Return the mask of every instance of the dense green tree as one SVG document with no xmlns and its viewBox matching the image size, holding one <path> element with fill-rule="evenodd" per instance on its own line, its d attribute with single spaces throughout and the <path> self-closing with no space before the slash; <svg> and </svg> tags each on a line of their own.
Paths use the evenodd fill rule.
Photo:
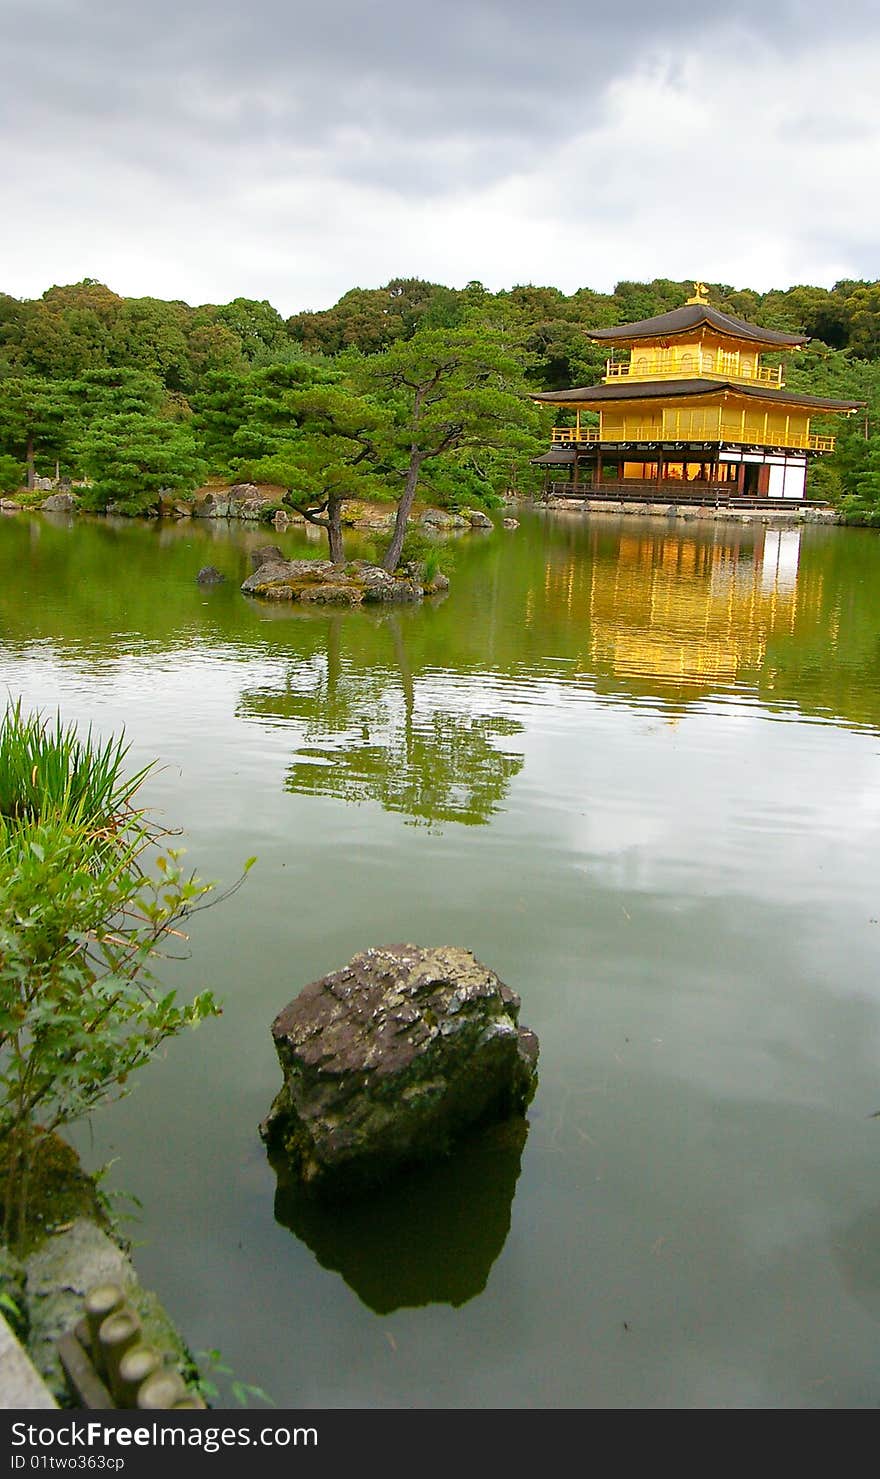
<svg viewBox="0 0 880 1479">
<path fill-rule="evenodd" d="M 289 333 L 308 350 L 332 355 L 354 348 L 368 354 L 379 352 L 398 340 L 410 338 L 420 324 L 437 328 L 456 327 L 466 308 L 467 289 L 463 295 L 451 289 L 416 278 L 394 278 L 381 289 L 351 289 L 329 310 L 296 314 L 288 322 Z"/>
<path fill-rule="evenodd" d="M 279 313 L 265 300 L 259 301 L 242 298 L 237 298 L 230 303 L 215 310 L 216 320 L 236 336 L 247 359 L 252 360 L 260 349 L 271 349 L 283 344 L 288 339 L 284 321 Z"/>
<path fill-rule="evenodd" d="M 64 387 L 43 377 L 7 377 L 0 384 L 0 451 L 15 458 L 26 466 L 26 481 L 28 489 L 34 489 L 37 459 L 41 458 L 44 464 L 59 457 L 66 440 Z"/>
<path fill-rule="evenodd" d="M 851 312 L 846 298 L 840 293 L 812 286 L 801 285 L 765 294 L 758 311 L 761 315 L 760 322 L 769 327 L 777 327 L 790 332 L 801 331 L 833 348 L 843 348 L 848 344 Z"/>
<path fill-rule="evenodd" d="M 38 300 L 19 305 L 15 335 L 14 363 L 27 373 L 41 374 L 54 379 L 74 376 L 107 363 L 107 348 L 114 323 L 125 301 L 102 284 L 90 279 L 76 284 L 52 287 Z"/>
<path fill-rule="evenodd" d="M 67 383 L 66 393 L 80 419 L 87 420 L 97 415 L 124 412 L 139 413 L 160 412 L 174 404 L 174 398 L 170 396 L 159 380 L 145 372 L 127 367 L 98 369 L 86 372 L 76 380 Z M 174 419 L 168 410 L 169 419 Z"/>
<path fill-rule="evenodd" d="M 27 305 L 8 294 L 0 293 L 0 379 L 12 373 L 21 337 L 22 320 L 27 310 Z"/>
<path fill-rule="evenodd" d="M 693 283 L 656 278 L 650 283 L 623 281 L 617 283 L 612 296 L 616 315 L 615 322 L 633 322 L 669 311 L 680 306 L 693 291 Z"/>
<path fill-rule="evenodd" d="M 152 413 L 131 411 L 105 414 L 90 421 L 83 430 L 74 449 L 80 467 L 91 483 L 83 499 L 87 507 L 104 510 L 111 504 L 127 514 L 145 513 L 154 509 L 162 492 L 186 494 L 196 487 L 204 474 L 205 464 L 199 455 L 195 438 L 190 427 Z"/>
<path fill-rule="evenodd" d="M 301 392 L 322 383 L 331 383 L 338 378 L 338 371 L 303 361 L 276 363 L 252 372 L 248 379 L 243 401 L 242 421 L 232 437 L 233 465 L 244 470 L 256 459 L 268 457 L 284 449 L 297 425 L 297 399 Z"/>
<path fill-rule="evenodd" d="M 379 470 L 390 430 L 388 415 L 366 397 L 354 395 L 339 386 L 327 385 L 291 395 L 289 405 L 297 426 L 296 434 L 279 445 L 273 454 L 250 465 L 251 475 L 286 487 L 285 502 L 327 533 L 330 559 L 337 564 L 344 563 L 342 512 L 345 502 L 354 499 L 379 500 L 389 496 L 387 480 Z"/>
<path fill-rule="evenodd" d="M 252 377 L 246 370 L 209 370 L 193 398 L 194 426 L 210 471 L 216 474 L 228 473 L 237 465 L 238 453 L 235 443 L 236 434 L 247 420 Z"/>
<path fill-rule="evenodd" d="M 849 316 L 849 328 L 848 345 L 854 355 L 873 360 L 880 356 L 880 284 L 876 283 L 859 287 L 845 300 Z"/>
<path fill-rule="evenodd" d="M 863 502 L 875 505 L 880 512 L 880 435 L 874 435 L 865 445 L 866 450 L 863 465 L 856 484 L 856 493 Z"/>
<path fill-rule="evenodd" d="M 199 388 L 210 374 L 218 372 L 243 374 L 247 364 L 241 341 L 236 333 L 221 322 L 195 322 L 187 326 L 187 354 L 191 384 Z"/>
<path fill-rule="evenodd" d="M 186 336 L 184 330 L 187 311 L 185 305 L 176 302 L 168 303 L 152 298 L 126 300 L 115 320 L 108 347 L 108 356 L 111 364 L 121 367 L 138 368 L 157 379 L 171 390 L 187 390 L 192 383 Z"/>
<path fill-rule="evenodd" d="M 425 329 L 384 353 L 364 360 L 360 370 L 361 386 L 375 395 L 393 420 L 394 438 L 389 457 L 403 481 L 392 539 L 383 559 L 384 568 L 393 572 L 400 559 L 407 522 L 424 469 L 436 459 L 465 461 L 478 449 L 516 446 L 526 456 L 536 450 L 535 436 L 541 423 L 537 410 L 527 399 L 519 363 L 500 346 L 497 335 L 467 327 L 448 331 Z"/>
<path fill-rule="evenodd" d="M 431 451 L 406 443 L 403 384 L 394 396 L 381 378 L 396 350 L 434 334 L 483 338 L 517 366 L 520 388 L 555 389 L 597 381 L 603 374 L 607 348 L 588 339 L 588 330 L 658 313 L 681 304 L 692 292 L 689 281 L 619 282 L 611 295 L 582 287 L 570 296 L 551 286 L 524 284 L 494 294 L 476 280 L 457 290 L 416 278 L 399 277 L 376 289 L 354 288 L 325 312 L 294 315 L 287 325 L 269 302 L 239 298 L 220 306 L 123 298 L 95 279 L 51 287 L 36 301 L 0 295 L 0 454 L 28 467 L 29 481 L 61 460 L 67 472 L 83 472 L 69 457 L 88 425 L 119 414 L 188 425 L 213 474 L 232 476 L 275 457 L 285 460 L 292 478 L 320 506 L 320 446 L 337 471 L 348 464 L 327 428 L 312 427 L 291 463 L 292 447 L 305 432 L 294 399 L 303 392 L 346 382 L 351 395 L 380 393 L 397 431 L 388 448 L 357 464 L 356 481 L 389 479 L 406 488 L 412 456 L 424 458 L 416 481 L 435 499 L 455 504 L 522 481 L 530 449 L 513 437 L 453 441 Z M 828 289 L 803 284 L 762 293 L 725 284 L 710 285 L 711 302 L 739 317 L 812 337 L 806 350 L 785 355 L 787 382 L 792 390 L 866 401 L 865 413 L 842 426 L 838 418 L 816 419 L 816 428 L 838 434 L 838 451 L 811 466 L 811 489 L 822 496 L 855 498 L 867 457 L 866 440 L 880 420 L 880 283 L 845 280 Z"/>
<path fill-rule="evenodd" d="M 307 350 L 331 354 L 355 347 L 368 354 L 381 351 L 399 336 L 401 324 L 400 317 L 390 313 L 388 295 L 384 291 L 355 288 L 346 293 L 332 309 L 319 313 L 303 313 L 295 315 L 287 322 L 292 337 L 300 341 Z"/>
</svg>

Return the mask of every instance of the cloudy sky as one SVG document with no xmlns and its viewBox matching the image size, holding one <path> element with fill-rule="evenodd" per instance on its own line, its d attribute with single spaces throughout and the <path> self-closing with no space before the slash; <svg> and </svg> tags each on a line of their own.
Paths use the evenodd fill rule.
<svg viewBox="0 0 880 1479">
<path fill-rule="evenodd" d="M 328 306 L 351 286 L 378 286 L 397 274 L 459 285 L 476 278 L 495 290 L 525 281 L 609 291 L 619 278 L 697 277 L 757 288 L 880 275 L 880 106 L 880 6 L 873 0 L 742 0 L 698 6 L 687 0 L 326 0 L 0 0 L 3 85 L 0 91 L 1 291 L 35 297 L 51 284 L 96 276 L 121 293 L 220 303 L 238 295 L 268 299 L 284 313 Z"/>
</svg>

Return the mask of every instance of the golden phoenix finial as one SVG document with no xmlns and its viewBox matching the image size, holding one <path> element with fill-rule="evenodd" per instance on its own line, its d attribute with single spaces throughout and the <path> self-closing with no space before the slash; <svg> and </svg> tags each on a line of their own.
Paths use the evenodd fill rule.
<svg viewBox="0 0 880 1479">
<path fill-rule="evenodd" d="M 696 281 L 693 283 L 694 289 L 694 295 L 687 300 L 688 305 L 696 304 L 705 305 L 708 303 L 708 286 L 704 282 Z"/>
</svg>

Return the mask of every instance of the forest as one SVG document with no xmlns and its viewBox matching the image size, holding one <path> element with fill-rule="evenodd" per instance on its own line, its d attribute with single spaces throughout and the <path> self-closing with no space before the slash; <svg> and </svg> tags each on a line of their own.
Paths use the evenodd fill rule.
<svg viewBox="0 0 880 1479">
<path fill-rule="evenodd" d="M 84 506 L 136 514 L 153 510 L 162 491 L 184 497 L 211 478 L 279 485 L 287 502 L 332 528 L 346 499 L 411 499 L 417 491 L 445 506 L 492 502 L 509 487 L 525 494 L 539 484 L 529 460 L 547 448 L 548 414 L 528 400 L 528 392 L 593 383 L 603 374 L 606 349 L 590 342 L 584 331 L 651 316 L 681 305 L 693 288 L 688 281 L 619 282 L 611 294 L 526 285 L 492 294 L 477 281 L 458 289 L 402 277 L 376 289 L 350 289 L 332 308 L 282 317 L 269 302 L 239 298 L 220 306 L 120 296 L 96 280 L 51 287 L 36 300 L 0 294 L 0 493 L 33 487 L 36 476 L 65 477 L 87 484 L 80 492 Z M 830 289 L 804 285 L 763 293 L 710 283 L 709 300 L 721 310 L 764 326 L 811 336 L 804 349 L 785 355 L 788 388 L 865 401 L 864 413 L 827 423 L 838 439 L 834 455 L 812 462 L 808 491 L 839 505 L 847 521 L 880 525 L 880 282 L 840 281 Z"/>
</svg>

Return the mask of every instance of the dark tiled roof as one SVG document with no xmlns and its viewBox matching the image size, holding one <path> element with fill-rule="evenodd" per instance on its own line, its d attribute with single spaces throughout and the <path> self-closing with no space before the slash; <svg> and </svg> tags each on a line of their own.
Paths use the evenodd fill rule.
<svg viewBox="0 0 880 1479">
<path fill-rule="evenodd" d="M 580 403 L 632 401 L 703 396 L 729 391 L 746 397 L 788 405 L 795 405 L 822 410 L 843 411 L 857 409 L 865 403 L 860 401 L 845 401 L 777 389 L 745 385 L 734 380 L 712 379 L 692 379 L 601 384 L 555 392 L 533 393 L 530 398 L 538 402 L 570 404 Z"/>
<path fill-rule="evenodd" d="M 571 465 L 574 460 L 574 452 L 572 448 L 561 446 L 554 446 L 548 453 L 530 460 L 533 465 L 553 466 L 558 465 Z"/>
<path fill-rule="evenodd" d="M 792 347 L 805 344 L 810 336 L 802 334 L 794 335 L 760 327 L 726 314 L 707 304 L 688 304 L 661 315 L 619 326 L 586 331 L 588 336 L 596 341 L 611 342 L 659 338 L 678 335 L 705 324 L 726 337 L 779 347 Z"/>
</svg>

